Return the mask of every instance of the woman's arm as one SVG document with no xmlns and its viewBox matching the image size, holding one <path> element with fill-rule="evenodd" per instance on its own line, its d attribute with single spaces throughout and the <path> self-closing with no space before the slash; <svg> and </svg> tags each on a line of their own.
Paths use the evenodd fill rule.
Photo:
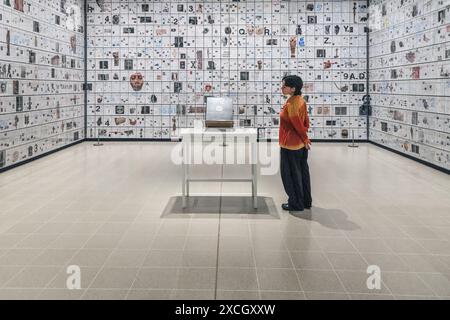
<svg viewBox="0 0 450 320">
<path fill-rule="evenodd" d="M 307 112 L 306 104 L 303 100 L 302 103 L 298 106 L 292 103 L 288 104 L 288 112 L 289 118 L 295 130 L 300 137 L 304 144 L 307 145 L 311 143 L 308 137 L 307 132 L 309 128 L 309 122 Z"/>
</svg>

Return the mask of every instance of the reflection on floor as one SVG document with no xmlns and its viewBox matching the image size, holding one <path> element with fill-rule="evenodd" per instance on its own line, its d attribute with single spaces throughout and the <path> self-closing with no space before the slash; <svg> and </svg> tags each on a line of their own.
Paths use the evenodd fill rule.
<svg viewBox="0 0 450 320">
<path fill-rule="evenodd" d="M 236 196 L 228 195 L 220 195 L 214 196 L 210 195 L 208 196 L 194 196 L 186 197 L 186 207 L 182 207 L 182 196 L 171 197 L 167 205 L 162 214 L 162 218 L 190 218 L 201 217 L 201 213 L 207 214 L 214 213 L 220 214 L 220 218 L 226 218 L 226 215 L 231 214 L 235 217 L 235 214 L 242 214 L 251 215 L 255 219 L 279 219 L 278 210 L 272 198 L 268 197 L 258 197 L 257 202 L 257 208 L 253 208 L 253 198 L 250 196 L 244 196 L 240 195 Z"/>
<path fill-rule="evenodd" d="M 259 200 L 261 212 L 252 212 L 249 185 L 245 183 L 214 182 L 192 184 L 191 190 L 193 205 L 202 210 L 180 211 L 181 168 L 171 162 L 170 155 L 175 143 L 106 143 L 101 147 L 95 147 L 90 143 L 84 143 L 0 175 L 0 299 L 333 299 L 449 299 L 450 290 L 450 179 L 444 174 L 371 145 L 360 145 L 358 149 L 348 148 L 346 144 L 314 144 L 310 156 L 313 193 L 313 209 L 302 212 L 285 212 L 279 207 L 286 200 L 279 174 L 259 177 Z M 67 290 L 67 267 L 72 265 L 79 266 L 81 271 L 81 290 Z M 381 271 L 380 289 L 367 289 L 367 267 L 377 265 Z M 221 166 L 197 166 L 190 173 L 206 176 L 222 175 Z M 225 177 L 234 178 L 248 174 L 248 168 L 231 166 L 223 170 Z"/>
</svg>

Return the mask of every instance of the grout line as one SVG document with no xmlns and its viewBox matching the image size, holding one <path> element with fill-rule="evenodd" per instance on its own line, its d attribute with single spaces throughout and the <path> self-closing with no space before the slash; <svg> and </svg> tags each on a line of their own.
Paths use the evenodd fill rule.
<svg viewBox="0 0 450 320">
<path fill-rule="evenodd" d="M 82 296 L 81 295 L 80 300 L 82 300 L 84 296 L 85 298 L 87 292 L 88 292 L 92 285 L 94 283 L 98 276 L 105 267 L 106 263 L 112 255 L 117 248 L 120 242 L 124 237 L 126 233 L 126 231 L 119 239 L 116 246 L 113 248 L 89 248 L 94 250 L 97 249 L 111 250 L 111 251 L 103 263 L 98 269 L 99 269 L 95 275 L 92 279 Z M 108 218 L 99 229 L 97 229 L 97 232 L 90 237 L 88 241 L 85 242 L 83 247 L 79 250 L 85 249 L 86 245 L 94 236 L 99 235 L 98 231 L 99 230 L 103 227 L 102 226 L 106 224 L 114 213 L 112 213 Z M 137 215 L 131 222 L 131 223 L 135 223 L 133 222 L 137 219 Z M 113 190 L 110 194 L 114 194 Z M 136 278 L 137 274 L 137 272 L 135 276 Z"/>
<path fill-rule="evenodd" d="M 215 265 L 216 271 L 215 277 L 214 296 L 214 300 L 217 300 L 218 282 L 219 264 L 220 244 L 220 234 L 221 226 L 222 206 L 222 192 L 223 182 L 224 181 L 220 182 L 220 188 L 219 195 L 220 193 L 219 208 L 219 215 L 218 228 L 217 239 L 216 260 L 216 267 Z M 221 168 L 221 179 L 225 178 L 224 177 L 224 166 L 222 163 Z"/>
<path fill-rule="evenodd" d="M 143 267 L 152 250 L 152 246 L 162 226 L 162 222 L 160 220 L 157 228 L 148 248 L 148 252 L 147 254 L 142 261 L 141 265 L 138 267 L 138 271 L 127 293 L 124 298 L 126 301 L 128 298 L 130 293 L 133 289 L 135 283 L 139 275 L 139 274 L 144 267 Z M 144 210 L 143 207 L 141 211 Z M 170 292 L 169 297 L 171 294 Z"/>
</svg>

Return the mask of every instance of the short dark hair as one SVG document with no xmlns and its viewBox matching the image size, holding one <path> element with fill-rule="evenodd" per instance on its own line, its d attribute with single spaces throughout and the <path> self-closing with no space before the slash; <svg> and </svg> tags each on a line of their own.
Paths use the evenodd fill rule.
<svg viewBox="0 0 450 320">
<path fill-rule="evenodd" d="M 295 95 L 302 95 L 303 81 L 299 76 L 293 75 L 287 75 L 282 79 L 287 87 L 295 88 L 294 96 Z"/>
</svg>

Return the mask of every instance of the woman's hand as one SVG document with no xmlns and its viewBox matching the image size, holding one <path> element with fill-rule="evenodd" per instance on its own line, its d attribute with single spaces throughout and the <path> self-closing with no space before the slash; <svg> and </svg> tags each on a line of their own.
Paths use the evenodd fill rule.
<svg viewBox="0 0 450 320">
<path fill-rule="evenodd" d="M 308 140 L 305 144 L 305 148 L 308 150 L 312 149 L 311 148 L 311 142 L 309 141 Z"/>
</svg>

